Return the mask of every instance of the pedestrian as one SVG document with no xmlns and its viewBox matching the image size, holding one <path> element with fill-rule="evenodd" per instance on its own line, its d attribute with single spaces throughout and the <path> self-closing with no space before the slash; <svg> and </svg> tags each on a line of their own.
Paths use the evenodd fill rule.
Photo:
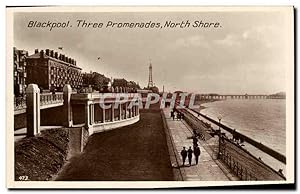
<svg viewBox="0 0 300 194">
<path fill-rule="evenodd" d="M 181 150 L 182 161 L 183 163 L 183 167 L 185 165 L 185 161 L 187 156 L 187 152 L 184 146 L 182 152 Z"/>
<path fill-rule="evenodd" d="M 188 156 L 189 165 L 191 166 L 192 157 L 193 151 L 191 148 L 191 146 L 190 146 L 187 152 Z"/>
<path fill-rule="evenodd" d="M 182 113 L 178 112 L 177 115 L 177 120 L 180 120 L 180 114 Z"/>
<path fill-rule="evenodd" d="M 174 119 L 175 115 L 173 109 L 171 112 L 171 116 L 174 121 Z"/>
<path fill-rule="evenodd" d="M 198 146 L 197 144 L 195 148 L 194 146 L 194 152 L 196 164 L 198 164 L 199 157 L 201 153 L 201 151 L 199 147 Z"/>
<path fill-rule="evenodd" d="M 194 136 L 197 136 L 197 133 L 196 129 L 193 129 L 193 132 Z"/>
<path fill-rule="evenodd" d="M 194 145 L 197 144 L 198 140 L 196 136 L 193 136 L 192 139 L 193 139 L 193 143 Z"/>
</svg>

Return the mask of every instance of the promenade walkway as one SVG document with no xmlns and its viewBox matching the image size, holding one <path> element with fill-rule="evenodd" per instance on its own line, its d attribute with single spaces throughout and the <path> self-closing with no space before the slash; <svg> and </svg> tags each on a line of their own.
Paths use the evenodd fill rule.
<svg viewBox="0 0 300 194">
<path fill-rule="evenodd" d="M 192 134 L 192 129 L 188 126 L 186 122 L 182 120 L 174 120 L 170 116 L 170 109 L 166 108 L 163 111 L 169 131 L 173 141 L 174 150 L 179 164 L 173 164 L 177 162 L 171 161 L 174 167 L 179 169 L 183 180 L 192 181 L 223 181 L 238 180 L 238 178 L 233 175 L 225 166 L 217 160 L 213 159 L 213 150 L 209 149 L 211 148 L 209 142 L 202 141 L 198 142 L 201 152 L 198 165 L 195 164 L 194 154 L 193 157 L 191 166 L 188 165 L 188 159 L 186 159 L 185 166 L 182 166 L 182 161 L 180 153 L 184 145 L 188 150 L 189 146 L 193 147 L 192 138 L 191 140 Z M 218 139 L 212 138 L 210 142 L 211 144 Z"/>
<path fill-rule="evenodd" d="M 82 153 L 78 155 L 73 156 L 63 168 L 55 180 L 72 181 L 157 181 L 170 181 L 173 179 L 172 168 L 170 164 L 170 159 L 168 153 L 168 149 L 164 132 L 163 123 L 159 109 L 157 110 L 150 110 L 142 112 L 140 121 L 132 125 L 92 135 Z"/>
</svg>

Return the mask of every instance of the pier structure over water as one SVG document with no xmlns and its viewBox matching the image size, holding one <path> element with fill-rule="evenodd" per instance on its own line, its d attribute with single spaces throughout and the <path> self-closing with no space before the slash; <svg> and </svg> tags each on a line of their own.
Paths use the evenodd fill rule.
<svg viewBox="0 0 300 194">
<path fill-rule="evenodd" d="M 237 94 L 230 94 L 226 95 L 220 94 L 198 94 L 198 98 L 201 100 L 206 100 L 210 99 L 215 100 L 219 100 L 236 99 L 285 99 L 285 96 L 281 95 L 274 95 L 256 94 L 243 94 L 245 95 Z"/>
</svg>

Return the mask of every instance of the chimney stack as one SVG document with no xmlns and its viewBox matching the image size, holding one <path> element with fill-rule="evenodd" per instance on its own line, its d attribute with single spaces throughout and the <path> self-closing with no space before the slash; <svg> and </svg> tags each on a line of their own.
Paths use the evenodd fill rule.
<svg viewBox="0 0 300 194">
<path fill-rule="evenodd" d="M 54 56 L 57 60 L 58 58 L 58 52 L 55 52 Z"/>
<path fill-rule="evenodd" d="M 52 50 L 50 50 L 50 55 L 53 59 L 54 57 L 54 51 Z"/>
<path fill-rule="evenodd" d="M 49 51 L 49 49 L 46 49 L 46 55 L 49 56 L 50 56 Z"/>
<path fill-rule="evenodd" d="M 35 54 L 39 53 L 39 50 L 37 49 L 35 49 Z"/>
<path fill-rule="evenodd" d="M 41 49 L 40 54 L 40 58 L 44 58 L 44 54 L 45 54 L 43 49 L 42 51 Z"/>
</svg>

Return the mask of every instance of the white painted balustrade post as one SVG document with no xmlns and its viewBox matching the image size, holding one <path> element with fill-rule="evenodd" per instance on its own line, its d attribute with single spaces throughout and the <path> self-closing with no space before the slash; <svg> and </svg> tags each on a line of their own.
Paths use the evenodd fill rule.
<svg viewBox="0 0 300 194">
<path fill-rule="evenodd" d="M 119 114 L 119 120 L 121 121 L 123 119 L 122 116 L 122 104 L 120 102 L 118 105 L 119 112 L 118 110 Z"/>
<path fill-rule="evenodd" d="M 111 106 L 111 121 L 114 122 L 114 103 L 112 103 Z"/>
<path fill-rule="evenodd" d="M 95 115 L 94 117 L 95 113 L 95 104 L 91 104 L 90 106 L 92 107 L 90 108 L 91 114 L 91 124 L 92 126 L 95 122 L 95 117 L 94 119 Z"/>
<path fill-rule="evenodd" d="M 127 114 L 127 105 L 128 105 L 126 101 L 124 104 L 125 110 L 124 119 L 127 119 L 128 115 Z"/>
<path fill-rule="evenodd" d="M 72 93 L 72 89 L 70 85 L 68 84 L 66 84 L 63 89 L 63 121 L 63 126 L 68 127 L 72 127 L 73 123 L 72 114 L 71 97 Z"/>
<path fill-rule="evenodd" d="M 102 120 L 104 124 L 106 122 L 106 118 L 105 114 L 106 114 L 105 106 L 103 106 L 102 109 Z"/>
<path fill-rule="evenodd" d="M 36 84 L 29 84 L 26 90 L 26 103 L 27 109 L 26 107 L 27 131 L 27 135 L 28 137 L 32 137 L 39 133 L 40 133 L 40 90 Z"/>
</svg>

